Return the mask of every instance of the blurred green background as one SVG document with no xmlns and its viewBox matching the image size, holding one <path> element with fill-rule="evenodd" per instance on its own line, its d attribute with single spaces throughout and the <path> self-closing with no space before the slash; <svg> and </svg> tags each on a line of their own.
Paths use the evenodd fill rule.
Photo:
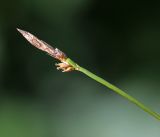
<svg viewBox="0 0 160 137">
<path fill-rule="evenodd" d="M 123 98 L 99 84 L 79 72 L 62 73 L 56 70 L 54 65 L 56 61 L 42 52 L 31 46 L 16 30 L 17 27 L 30 32 L 34 34 L 48 43 L 64 51 L 71 58 L 81 65 L 121 88 L 154 110 L 160 113 L 160 15 L 160 2 L 156 1 L 128 1 L 76 0 L 16 0 L 14 1 L 7 0 L 1 1 L 0 8 L 0 136 L 3 137 L 160 137 L 160 122 L 156 120 Z"/>
</svg>

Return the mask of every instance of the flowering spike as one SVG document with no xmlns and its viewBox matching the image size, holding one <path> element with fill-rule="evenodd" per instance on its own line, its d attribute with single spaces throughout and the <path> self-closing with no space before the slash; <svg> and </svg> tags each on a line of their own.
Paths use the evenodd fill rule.
<svg viewBox="0 0 160 137">
<path fill-rule="evenodd" d="M 51 46 L 44 42 L 45 41 L 40 40 L 36 37 L 30 33 L 19 29 L 17 29 L 31 44 L 41 50 L 46 52 L 53 57 L 61 61 L 61 63 L 56 64 L 57 68 L 62 70 L 62 72 L 68 72 L 74 70 L 80 71 L 81 72 L 85 74 L 94 80 L 98 82 L 112 90 L 136 105 L 157 119 L 160 120 L 160 115 L 157 113 L 153 111 L 140 102 L 136 99 L 125 92 L 112 84 L 106 81 L 100 77 L 91 72 L 84 68 L 78 65 L 72 60 L 68 58 L 67 57 L 63 52 L 56 48 L 57 49 L 52 48 Z"/>
<path fill-rule="evenodd" d="M 26 40 L 27 38 L 27 41 L 37 48 L 47 53 L 51 56 L 59 60 L 60 61 L 62 62 L 58 64 L 56 64 L 57 68 L 57 69 L 61 69 L 64 72 L 68 72 L 72 70 L 74 70 L 74 68 L 66 62 L 67 58 L 67 57 L 63 52 L 56 48 L 54 48 L 45 42 L 39 39 L 35 36 L 32 34 L 28 32 L 17 28 L 17 29 L 25 38 Z"/>
</svg>

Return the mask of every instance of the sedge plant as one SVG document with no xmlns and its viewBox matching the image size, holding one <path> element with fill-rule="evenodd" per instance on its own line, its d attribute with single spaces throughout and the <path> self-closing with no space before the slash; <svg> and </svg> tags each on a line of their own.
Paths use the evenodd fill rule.
<svg viewBox="0 0 160 137">
<path fill-rule="evenodd" d="M 62 72 L 69 72 L 75 70 L 83 73 L 89 77 L 105 86 L 115 92 L 128 100 L 133 103 L 146 112 L 155 118 L 159 120 L 160 120 L 160 115 L 157 113 L 153 111 L 142 103 L 136 99 L 119 88 L 93 73 L 82 67 L 76 63 L 71 59 L 66 56 L 66 54 L 59 50 L 59 49 L 51 47 L 50 45 L 43 41 L 39 39 L 35 36 L 28 32 L 20 29 L 17 29 L 32 45 L 41 50 L 48 53 L 50 56 L 60 61 L 60 63 L 56 64 L 58 70 L 62 70 Z"/>
</svg>

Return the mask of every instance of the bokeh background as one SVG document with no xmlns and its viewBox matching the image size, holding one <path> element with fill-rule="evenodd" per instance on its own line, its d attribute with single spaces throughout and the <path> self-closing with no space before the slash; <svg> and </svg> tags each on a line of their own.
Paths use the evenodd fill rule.
<svg viewBox="0 0 160 137">
<path fill-rule="evenodd" d="M 54 65 L 56 61 L 42 52 L 31 46 L 16 30 L 17 27 L 28 31 L 34 34 L 48 43 L 66 52 L 68 56 L 81 65 L 121 88 L 160 114 L 160 15 L 160 2 L 156 1 L 129 1 L 125 0 L 121 1 L 83 0 L 16 0 L 14 1 L 7 0 L 1 1 L 0 8 L 0 136 L 3 137 L 160 137 L 160 122 L 141 110 L 137 107 L 118 95 L 82 74 L 78 72 L 63 73 L 56 70 Z"/>
</svg>

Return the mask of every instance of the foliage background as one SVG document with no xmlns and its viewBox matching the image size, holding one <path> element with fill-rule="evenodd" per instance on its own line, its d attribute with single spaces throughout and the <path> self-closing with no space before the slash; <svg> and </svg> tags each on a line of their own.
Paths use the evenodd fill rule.
<svg viewBox="0 0 160 137">
<path fill-rule="evenodd" d="M 0 8 L 0 136 L 5 137 L 107 137 L 160 137 L 160 132 L 159 128 L 160 122 L 151 117 L 129 102 L 92 80 L 77 72 L 65 73 L 56 70 L 54 66 L 55 60 L 34 48 L 16 31 L 17 27 L 28 31 L 54 46 L 66 52 L 68 56 L 83 66 L 99 75 L 123 89 L 128 93 L 137 98 L 154 110 L 160 113 L 160 37 L 160 2 L 156 1 L 124 1 L 80 0 L 19 0 L 11 1 L 1 1 Z"/>
</svg>

